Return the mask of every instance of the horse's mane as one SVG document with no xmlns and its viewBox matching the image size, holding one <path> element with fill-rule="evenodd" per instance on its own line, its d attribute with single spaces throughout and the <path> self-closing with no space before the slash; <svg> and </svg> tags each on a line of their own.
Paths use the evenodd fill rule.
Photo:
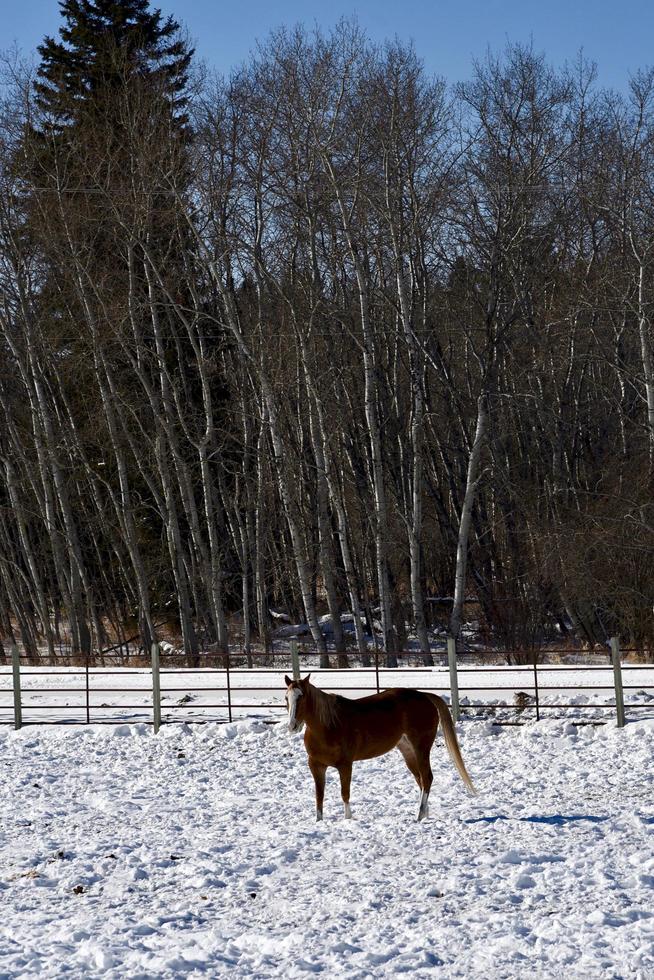
<svg viewBox="0 0 654 980">
<path fill-rule="evenodd" d="M 310 683 L 307 685 L 306 692 L 310 699 L 313 712 L 318 722 L 326 727 L 333 727 L 339 722 L 340 716 L 340 702 L 342 699 L 338 696 L 324 692 Z"/>
</svg>

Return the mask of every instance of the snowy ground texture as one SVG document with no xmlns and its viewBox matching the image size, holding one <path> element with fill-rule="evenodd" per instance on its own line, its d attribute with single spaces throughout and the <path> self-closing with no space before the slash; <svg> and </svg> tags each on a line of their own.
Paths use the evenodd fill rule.
<svg viewBox="0 0 654 980">
<path fill-rule="evenodd" d="M 285 725 L 242 720 L 229 725 L 167 726 L 156 737 L 149 726 L 0 729 L 2 791 L 0 804 L 0 977 L 302 977 L 318 973 L 330 978 L 428 977 L 541 978 L 654 978 L 654 720 L 633 721 L 622 731 L 613 726 L 577 728 L 562 720 L 499 730 L 487 722 L 465 722 L 459 728 L 463 754 L 481 795 L 469 799 L 438 737 L 432 755 L 435 777 L 430 819 L 415 824 L 419 794 L 398 753 L 355 765 L 352 802 L 355 820 L 343 820 L 335 775 L 328 781 L 324 824 L 313 823 L 313 791 L 301 737 L 289 735 Z"/>
</svg>

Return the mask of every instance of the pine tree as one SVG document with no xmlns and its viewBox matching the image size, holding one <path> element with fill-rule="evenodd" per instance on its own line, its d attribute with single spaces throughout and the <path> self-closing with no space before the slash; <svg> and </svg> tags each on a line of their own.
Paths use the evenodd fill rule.
<svg viewBox="0 0 654 980">
<path fill-rule="evenodd" d="M 174 199 L 170 183 L 182 194 L 188 181 L 187 151 L 190 135 L 185 114 L 192 49 L 188 47 L 175 20 L 150 7 L 150 0 L 59 0 L 63 22 L 57 40 L 47 36 L 38 49 L 41 59 L 34 88 L 36 109 L 26 141 L 37 227 L 50 224 L 50 240 L 54 245 L 60 220 L 57 208 L 65 210 L 90 275 L 106 275 L 108 255 L 112 254 L 115 290 L 125 292 L 126 258 L 114 240 L 123 234 L 119 231 L 147 209 L 151 250 L 162 257 L 175 235 Z M 180 270 L 170 268 L 171 278 L 177 278 Z"/>
<path fill-rule="evenodd" d="M 59 30 L 60 41 L 48 36 L 38 48 L 41 60 L 35 85 L 37 105 L 42 114 L 42 125 L 56 132 L 81 122 L 117 87 L 123 85 L 126 76 L 149 81 L 169 98 L 177 115 L 182 115 L 192 51 L 180 35 L 179 24 L 171 17 L 163 19 L 160 9 L 149 10 L 149 0 L 61 0 L 60 7 L 65 23 Z"/>
<path fill-rule="evenodd" d="M 154 480 L 145 479 L 132 442 L 141 425 L 152 431 L 158 462 L 189 453 L 171 421 L 174 396 L 169 376 L 179 377 L 183 396 L 190 387 L 188 414 L 195 415 L 192 371 L 185 366 L 194 355 L 178 310 L 190 306 L 193 285 L 185 277 L 186 266 L 192 265 L 192 251 L 177 200 L 188 191 L 190 130 L 185 116 L 192 51 L 181 36 L 178 23 L 150 6 L 149 0 L 62 0 L 59 39 L 45 38 L 34 92 L 35 111 L 25 141 L 23 156 L 28 197 L 26 231 L 39 255 L 41 283 L 34 301 L 36 322 L 54 356 L 77 432 L 91 432 L 101 418 L 110 387 L 128 402 L 141 381 L 153 400 L 143 393 L 128 416 L 116 417 L 97 438 L 90 457 L 101 461 L 103 477 L 113 484 L 114 499 L 128 499 L 129 527 L 121 529 L 122 545 L 138 580 L 120 599 L 125 609 L 136 606 L 144 647 L 153 639 L 152 610 L 162 595 L 178 592 L 184 644 L 190 654 L 198 648 L 193 629 L 187 553 L 181 540 L 174 480 L 164 469 L 160 494 L 153 499 Z M 98 554 L 81 519 L 79 537 L 87 566 L 107 568 L 115 561 L 110 547 Z M 80 622 L 84 619 L 82 592 L 75 582 L 70 589 Z M 170 567 L 162 572 L 161 537 L 168 542 Z"/>
</svg>

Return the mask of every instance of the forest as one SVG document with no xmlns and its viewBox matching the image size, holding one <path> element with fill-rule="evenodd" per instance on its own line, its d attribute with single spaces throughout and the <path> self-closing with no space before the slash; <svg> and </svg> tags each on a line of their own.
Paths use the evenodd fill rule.
<svg viewBox="0 0 654 980">
<path fill-rule="evenodd" d="M 417 50 L 396 40 L 375 45 L 354 22 L 329 31 L 280 28 L 226 78 L 199 64 L 180 26 L 142 0 L 63 0 L 60 38 L 44 38 L 33 64 L 5 55 L 0 93 L 0 640 L 19 639 L 29 656 L 55 660 L 61 634 L 86 655 L 132 638 L 142 647 L 171 630 L 191 658 L 203 649 L 268 647 L 279 612 L 305 625 L 320 657 L 367 656 L 372 628 L 390 667 L 410 637 L 426 664 L 436 620 L 458 641 L 467 604 L 492 642 L 519 651 L 552 641 L 593 646 L 615 634 L 647 655 L 654 635 L 654 350 L 654 71 L 642 69 L 617 92 L 600 88 L 592 62 L 555 67 L 533 46 L 511 45 L 471 65 L 469 80 L 458 84 L 426 74 Z"/>
</svg>

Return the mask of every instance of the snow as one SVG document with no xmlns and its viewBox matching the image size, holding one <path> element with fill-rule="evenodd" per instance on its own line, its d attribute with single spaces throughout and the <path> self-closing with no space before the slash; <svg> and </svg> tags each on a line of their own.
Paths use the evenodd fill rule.
<svg viewBox="0 0 654 980">
<path fill-rule="evenodd" d="M 164 726 L 157 736 L 144 724 L 58 728 L 0 729 L 3 791 L 0 801 L 0 977 L 302 977 L 318 973 L 330 978 L 413 977 L 546 978 L 654 977 L 654 719 L 579 729 L 564 719 L 499 730 L 489 722 L 463 722 L 458 728 L 464 758 L 481 794 L 468 797 L 439 737 L 431 755 L 435 776 L 430 818 L 417 825 L 418 791 L 398 752 L 354 766 L 352 794 L 353 821 L 343 820 L 337 777 L 328 778 L 324 823 L 314 823 L 313 789 L 301 737 L 289 735 L 286 725 L 244 719 L 226 725 Z"/>
</svg>

